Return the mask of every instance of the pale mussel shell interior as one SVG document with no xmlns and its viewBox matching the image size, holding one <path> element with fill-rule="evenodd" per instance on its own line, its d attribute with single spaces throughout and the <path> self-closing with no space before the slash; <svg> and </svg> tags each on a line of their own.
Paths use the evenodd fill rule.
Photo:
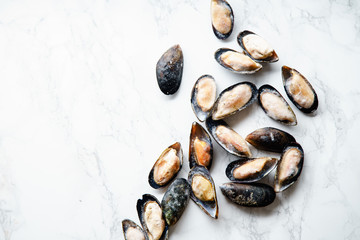
<svg viewBox="0 0 360 240">
<path fill-rule="evenodd" d="M 148 181 L 151 187 L 157 189 L 163 187 L 167 185 L 176 177 L 182 166 L 183 160 L 183 154 L 180 142 L 177 142 L 165 149 L 155 163 L 151 170 L 149 174 Z"/>
<path fill-rule="evenodd" d="M 223 67 L 233 72 L 243 74 L 252 74 L 262 69 L 262 65 L 256 62 L 244 53 L 240 52 L 227 48 L 220 48 L 215 52 L 214 56 L 216 61 Z"/>
<path fill-rule="evenodd" d="M 236 132 L 231 128 L 228 125 L 225 121 L 221 120 L 213 121 L 210 116 L 206 121 L 206 126 L 209 132 L 213 137 L 218 144 L 225 150 L 230 153 L 236 156 L 251 157 L 251 152 L 249 147 L 244 139 Z"/>
<path fill-rule="evenodd" d="M 242 47 L 246 54 L 256 61 L 259 62 L 275 62 L 279 60 L 278 56 L 275 51 L 266 40 L 251 31 L 246 30 L 244 31 L 239 33 L 237 37 L 237 40 L 240 46 Z"/>
<path fill-rule="evenodd" d="M 209 135 L 206 131 L 199 123 L 195 122 L 193 122 L 190 135 L 189 154 L 189 161 L 190 169 L 197 165 L 200 165 L 206 167 L 209 171 L 210 169 L 212 164 L 213 156 L 213 147 L 211 139 Z"/>
<path fill-rule="evenodd" d="M 261 107 L 268 116 L 272 119 L 287 125 L 293 125 L 291 126 L 297 125 L 297 120 L 295 114 L 289 105 L 279 92 L 273 87 L 271 85 L 265 84 L 259 88 L 258 95 L 258 101 Z"/>
<path fill-rule="evenodd" d="M 157 199 L 157 198 L 150 194 L 143 194 L 142 199 L 138 199 L 137 204 L 137 208 L 138 216 L 143 228 L 147 235 L 148 239 L 155 240 L 164 240 L 168 239 L 168 226 L 165 220 L 162 210 L 161 205 Z"/>
<path fill-rule="evenodd" d="M 281 158 L 279 162 L 275 176 L 275 182 L 274 186 L 275 192 L 280 192 L 286 189 L 296 182 L 301 173 L 303 165 L 304 159 L 304 152 L 300 144 L 293 142 L 284 148 Z"/>
<path fill-rule="evenodd" d="M 126 219 L 122 221 L 122 226 L 125 240 L 146 240 L 148 239 L 146 234 L 141 227 L 131 220 L 127 219 Z"/>
<path fill-rule="evenodd" d="M 311 113 L 315 111 L 318 107 L 318 98 L 316 93 L 313 87 L 303 75 L 296 70 L 286 66 L 282 66 L 282 75 L 284 88 L 286 93 L 289 98 L 298 109 L 305 113 Z"/>
<path fill-rule="evenodd" d="M 191 94 L 191 102 L 192 108 L 199 121 L 203 122 L 207 118 L 211 111 L 214 105 L 216 98 L 216 86 L 215 79 L 210 75 L 203 75 L 196 81 Z"/>
<path fill-rule="evenodd" d="M 258 90 L 254 84 L 249 82 L 240 82 L 229 87 L 222 91 L 216 101 L 212 110 L 211 115 L 212 119 L 215 120 L 223 119 L 240 111 L 251 105 L 254 101 L 255 102 L 258 94 Z"/>
<path fill-rule="evenodd" d="M 264 127 L 266 128 L 261 128 L 254 131 L 248 135 L 247 136 L 245 140 L 255 147 L 255 148 L 267 151 L 281 153 L 286 145 L 297 140 L 290 134 L 282 130 L 276 128 L 270 127 Z"/>
<path fill-rule="evenodd" d="M 241 158 L 237 160 L 230 163 L 227 167 L 225 171 L 226 175 L 230 180 L 243 183 L 248 183 L 257 181 L 263 178 L 271 172 L 277 165 L 278 159 L 269 157 L 261 157 L 257 158 Z"/>
<path fill-rule="evenodd" d="M 218 206 L 216 194 L 215 185 L 213 180 L 209 172 L 205 167 L 201 166 L 194 166 L 190 171 L 188 177 L 188 181 L 192 189 L 190 197 L 206 214 L 213 218 L 218 219 Z"/>
<path fill-rule="evenodd" d="M 233 11 L 230 5 L 227 1 L 223 0 L 212 0 L 211 3 L 211 16 L 212 26 L 215 36 L 219 39 L 223 39 L 221 40 L 228 38 L 231 34 L 233 29 L 234 23 L 234 18 Z"/>
</svg>

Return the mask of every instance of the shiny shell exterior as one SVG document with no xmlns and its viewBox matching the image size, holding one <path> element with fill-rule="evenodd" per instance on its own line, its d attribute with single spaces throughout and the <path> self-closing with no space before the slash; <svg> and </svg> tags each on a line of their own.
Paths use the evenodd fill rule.
<svg viewBox="0 0 360 240">
<path fill-rule="evenodd" d="M 281 158 L 278 165 L 275 177 L 275 184 L 274 188 L 275 192 L 280 192 L 286 189 L 292 185 L 296 181 L 300 175 L 302 170 L 304 159 L 304 152 L 300 144 L 293 142 L 286 146 L 283 151 Z"/>
<path fill-rule="evenodd" d="M 246 30 L 244 31 L 239 33 L 237 37 L 237 40 L 240 46 L 242 47 L 246 54 L 254 60 L 258 62 L 275 62 L 279 60 L 279 59 L 276 53 L 272 47 L 263 38 L 256 34 L 250 31 Z"/>
<path fill-rule="evenodd" d="M 236 73 L 245 74 L 252 74 L 262 69 L 262 65 L 256 62 L 248 56 L 242 52 L 238 52 L 234 50 L 226 48 L 221 48 L 216 51 L 214 55 L 215 59 L 220 65 L 229 70 Z"/>
<path fill-rule="evenodd" d="M 214 121 L 209 117 L 206 121 L 206 126 L 209 132 L 213 137 L 218 144 L 225 150 L 230 153 L 236 156 L 251 157 L 251 152 L 249 147 L 244 139 L 237 133 L 231 128 L 230 128 L 226 122 L 222 120 Z"/>
<path fill-rule="evenodd" d="M 188 181 L 191 187 L 192 191 L 190 196 L 193 201 L 208 215 L 213 218 L 218 219 L 218 207 L 216 194 L 215 185 L 213 180 L 209 172 L 205 167 L 201 166 L 194 166 L 190 171 L 188 177 Z M 198 198 L 197 195 L 203 196 L 203 199 Z"/>
<path fill-rule="evenodd" d="M 183 158 L 183 154 L 180 142 L 177 142 L 165 149 L 155 163 L 149 174 L 148 179 L 150 186 L 156 189 L 163 187 L 167 185 L 176 177 L 182 166 Z"/>
<path fill-rule="evenodd" d="M 194 112 L 197 117 L 201 122 L 203 121 L 207 118 L 211 111 L 214 105 L 216 98 L 216 86 L 215 79 L 210 75 L 203 75 L 196 81 L 191 94 L 191 105 Z"/>
<path fill-rule="evenodd" d="M 225 172 L 227 177 L 231 180 L 243 183 L 248 183 L 257 181 L 263 178 L 271 172 L 277 165 L 278 159 L 274 158 L 266 157 L 261 157 L 259 158 L 242 158 L 238 160 L 231 162 L 227 167 Z"/>
<path fill-rule="evenodd" d="M 125 240 L 148 240 L 146 233 L 143 230 L 143 229 L 134 222 L 132 220 L 126 219 L 122 221 L 122 225 L 123 229 L 124 237 Z"/>
<path fill-rule="evenodd" d="M 157 198 L 152 195 L 148 194 L 143 194 L 142 199 L 138 199 L 137 204 L 137 210 L 139 219 L 142 225 L 143 229 L 146 233 L 149 239 L 156 240 L 164 240 L 168 239 L 168 226 L 165 220 L 164 215 L 162 211 L 161 205 L 157 199 Z M 155 222 L 149 222 L 153 220 Z"/>
<path fill-rule="evenodd" d="M 294 137 L 288 133 L 282 130 L 276 128 L 268 127 L 264 127 L 266 128 L 261 128 L 256 130 L 251 133 L 246 137 L 246 141 L 248 142 L 255 147 L 262 150 L 280 153 L 282 152 L 285 146 L 291 142 L 295 142 L 296 141 Z"/>
<path fill-rule="evenodd" d="M 214 105 L 211 115 L 213 120 L 223 119 L 240 111 L 251 105 L 256 100 L 258 93 L 256 86 L 252 83 L 248 82 L 240 82 L 229 87 L 222 91 L 219 96 Z"/>
<path fill-rule="evenodd" d="M 196 122 L 193 122 L 190 135 L 189 150 L 189 161 L 190 169 L 194 167 L 196 165 L 200 165 L 205 167 L 209 170 L 211 168 L 213 157 L 213 147 L 211 139 L 209 135 L 206 131 L 201 125 Z"/>
<path fill-rule="evenodd" d="M 261 107 L 268 116 L 273 119 L 287 125 L 293 125 L 291 126 L 297 125 L 297 120 L 295 114 L 289 105 L 279 92 L 275 88 L 270 85 L 266 85 L 260 86 L 258 96 L 258 101 Z"/>
<path fill-rule="evenodd" d="M 186 179 L 182 178 L 178 178 L 169 186 L 166 192 L 163 197 L 161 204 L 163 211 L 164 216 L 166 221 L 169 226 L 173 225 L 179 220 L 181 216 L 188 204 L 191 192 L 191 188 L 189 184 Z"/>
<path fill-rule="evenodd" d="M 169 95 L 173 94 L 179 89 L 181 82 L 182 78 L 183 66 L 183 54 L 180 45 L 175 45 L 167 50 L 161 57 L 158 61 L 156 67 L 156 73 L 158 84 L 160 89 L 164 94 Z"/>
<path fill-rule="evenodd" d="M 296 70 L 286 66 L 282 66 L 282 76 L 284 88 L 286 93 L 289 98 L 298 109 L 305 113 L 311 113 L 315 111 L 318 107 L 318 98 L 316 93 L 312 86 L 304 76 Z"/>
<path fill-rule="evenodd" d="M 219 39 L 224 39 L 228 38 L 231 34 L 233 29 L 234 23 L 234 18 L 233 11 L 231 7 L 227 1 L 223 0 L 211 0 L 211 16 L 212 26 L 215 36 Z"/>
<path fill-rule="evenodd" d="M 247 207 L 263 207 L 268 205 L 272 203 L 275 199 L 276 195 L 272 187 L 268 185 L 261 183 L 257 183 L 245 184 L 234 182 L 225 183 L 220 186 L 222 193 L 229 199 L 233 202 L 239 205 Z"/>
</svg>

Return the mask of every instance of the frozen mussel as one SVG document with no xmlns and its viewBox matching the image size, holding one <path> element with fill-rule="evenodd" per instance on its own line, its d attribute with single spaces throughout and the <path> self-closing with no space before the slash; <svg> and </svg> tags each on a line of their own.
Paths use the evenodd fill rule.
<svg viewBox="0 0 360 240">
<path fill-rule="evenodd" d="M 220 146 L 228 152 L 234 155 L 239 156 L 251 157 L 251 152 L 249 146 L 248 146 L 246 141 L 236 132 L 231 128 L 228 125 L 225 121 L 221 120 L 215 121 L 210 118 L 212 117 L 209 117 L 206 121 L 206 126 L 208 130 L 213 137 Z"/>
<path fill-rule="evenodd" d="M 267 41 L 258 35 L 250 31 L 246 30 L 244 31 L 239 33 L 237 40 L 240 46 L 242 47 L 246 54 L 256 61 L 261 62 L 275 62 L 279 60 L 278 56 L 274 50 Z"/>
<path fill-rule="evenodd" d="M 248 56 L 242 52 L 238 52 L 234 50 L 226 48 L 221 48 L 216 51 L 214 55 L 215 59 L 220 65 L 229 70 L 236 73 L 246 74 L 250 74 L 254 73 L 258 71 L 262 68 L 262 65 L 256 62 Z"/>
<path fill-rule="evenodd" d="M 285 146 L 291 142 L 295 142 L 295 138 L 293 136 L 286 132 L 282 130 L 276 128 L 270 127 L 264 127 L 266 128 L 261 128 L 254 131 L 247 136 L 245 140 L 255 147 L 262 150 L 280 153 L 282 152 Z"/>
<path fill-rule="evenodd" d="M 210 75 L 203 75 L 196 81 L 191 94 L 191 102 L 192 108 L 195 114 L 200 121 L 204 121 L 207 118 L 213 107 L 216 99 L 216 84 L 214 78 Z"/>
<path fill-rule="evenodd" d="M 257 158 L 241 158 L 237 160 L 230 163 L 227 167 L 225 172 L 227 177 L 231 180 L 243 183 L 248 183 L 257 181 L 263 178 L 273 170 L 277 166 L 278 159 L 269 157 L 261 157 Z"/>
<path fill-rule="evenodd" d="M 297 120 L 295 114 L 289 105 L 279 92 L 275 88 L 267 84 L 259 87 L 258 100 L 261 107 L 268 116 L 273 119 L 287 125 L 297 125 Z"/>
<path fill-rule="evenodd" d="M 155 188 L 155 189 L 163 187 L 169 184 L 176 176 L 180 170 L 182 166 L 183 156 L 181 145 L 179 142 L 177 142 L 165 149 L 155 163 L 149 174 L 148 181 L 151 187 Z"/>
<path fill-rule="evenodd" d="M 213 180 L 209 172 L 205 167 L 201 166 L 194 166 L 190 171 L 188 177 L 188 181 L 191 186 L 192 191 L 190 196 L 193 201 L 208 215 L 213 218 L 218 219 L 218 207 L 216 194 L 215 185 Z"/>
<path fill-rule="evenodd" d="M 134 222 L 132 220 L 126 219 L 122 221 L 122 223 L 123 231 L 125 240 L 148 240 L 146 233 L 143 230 L 143 229 Z"/>
<path fill-rule="evenodd" d="M 211 16 L 212 26 L 215 36 L 220 39 L 224 39 L 228 38 L 231 34 L 233 29 L 234 24 L 234 20 L 233 11 L 231 7 L 227 1 L 223 0 L 211 0 Z"/>
<path fill-rule="evenodd" d="M 196 165 L 200 165 L 205 167 L 210 170 L 212 164 L 213 156 L 213 148 L 211 139 L 209 135 L 206 131 L 201 125 L 196 122 L 193 122 L 190 135 L 189 152 L 189 159 L 190 169 L 194 167 Z"/>
<path fill-rule="evenodd" d="M 289 98 L 298 109 L 305 113 L 310 113 L 315 111 L 318 107 L 318 98 L 316 93 L 312 86 L 304 76 L 296 70 L 286 66 L 282 66 L 282 76 L 284 88 L 286 93 Z"/>
<path fill-rule="evenodd" d="M 302 170 L 304 159 L 304 152 L 300 144 L 295 142 L 291 143 L 284 148 L 281 158 L 279 162 L 275 176 L 275 184 L 274 186 L 275 192 L 280 192 L 286 189 L 292 185 L 296 181 L 300 175 Z"/>
</svg>

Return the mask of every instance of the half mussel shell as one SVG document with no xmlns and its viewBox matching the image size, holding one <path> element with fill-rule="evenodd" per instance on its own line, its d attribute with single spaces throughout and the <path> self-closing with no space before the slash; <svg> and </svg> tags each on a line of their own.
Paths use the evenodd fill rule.
<svg viewBox="0 0 360 240">
<path fill-rule="evenodd" d="M 176 177 L 182 166 L 183 159 L 183 155 L 181 145 L 179 142 L 177 142 L 165 149 L 155 163 L 149 174 L 148 179 L 150 186 L 156 189 L 163 187 L 167 185 Z"/>
<path fill-rule="evenodd" d="M 201 125 L 196 122 L 193 122 L 190 135 L 189 154 L 189 159 L 190 169 L 194 167 L 196 165 L 200 165 L 205 167 L 209 170 L 211 168 L 213 157 L 213 147 L 211 139 L 209 135 L 206 131 Z"/>
<path fill-rule="evenodd" d="M 316 93 L 313 87 L 303 75 L 296 70 L 286 66 L 282 66 L 282 75 L 284 88 L 286 93 L 289 98 L 298 109 L 305 113 L 310 113 L 315 111 L 318 107 L 318 98 Z"/>
<path fill-rule="evenodd" d="M 132 220 L 126 219 L 122 221 L 122 225 L 123 229 L 124 237 L 125 240 L 148 240 L 147 235 L 140 226 L 139 226 L 134 222 Z"/>
<path fill-rule="evenodd" d="M 213 180 L 209 172 L 205 167 L 201 166 L 194 166 L 190 171 L 188 177 L 188 181 L 191 186 L 192 191 L 190 196 L 193 201 L 208 215 L 213 218 L 218 219 L 218 207 L 216 194 L 215 185 Z"/>
<path fill-rule="evenodd" d="M 275 88 L 270 85 L 266 84 L 259 88 L 258 101 L 261 107 L 268 116 L 273 119 L 287 125 L 297 125 L 297 120 L 295 114 L 289 105 L 279 92 Z"/>
<path fill-rule="evenodd" d="M 223 39 L 221 40 L 228 38 L 231 34 L 233 29 L 234 23 L 234 18 L 233 11 L 231 7 L 227 1 L 223 0 L 212 0 L 211 3 L 211 16 L 212 26 L 215 36 L 219 39 Z"/>
</svg>

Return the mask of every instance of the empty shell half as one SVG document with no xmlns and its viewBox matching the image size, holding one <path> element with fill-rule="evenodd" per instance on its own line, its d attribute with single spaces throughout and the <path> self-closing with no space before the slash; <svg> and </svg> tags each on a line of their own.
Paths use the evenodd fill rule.
<svg viewBox="0 0 360 240">
<path fill-rule="evenodd" d="M 196 81 L 191 94 L 191 102 L 192 108 L 195 114 L 200 121 L 204 121 L 207 118 L 213 107 L 216 99 L 216 86 L 214 78 L 210 75 L 203 75 Z"/>
<path fill-rule="evenodd" d="M 278 165 L 275 177 L 275 184 L 274 188 L 275 192 L 280 192 L 286 189 L 292 185 L 297 179 L 299 177 L 302 170 L 304 159 L 304 153 L 302 148 L 300 144 L 294 142 L 285 147 Z"/>
<path fill-rule="evenodd" d="M 259 88 L 258 100 L 261 107 L 269 117 L 284 124 L 289 125 L 297 125 L 297 120 L 295 114 L 289 105 L 279 92 L 275 88 L 270 85 L 265 84 Z"/>
<path fill-rule="evenodd" d="M 231 7 L 227 1 L 223 0 L 211 0 L 211 16 L 212 26 L 215 36 L 219 39 L 224 39 L 228 38 L 231 34 L 233 29 L 234 24 L 234 20 L 233 11 Z"/>
<path fill-rule="evenodd" d="M 174 179 L 180 170 L 182 166 L 183 156 L 181 145 L 179 142 L 177 142 L 165 149 L 155 163 L 149 174 L 148 181 L 151 187 L 155 188 L 155 189 L 163 187 L 170 183 L 172 179 Z"/>
<path fill-rule="evenodd" d="M 316 93 L 312 86 L 304 76 L 296 70 L 286 66 L 282 66 L 282 75 L 284 88 L 286 93 L 289 98 L 294 104 L 298 109 L 305 113 L 310 113 L 315 111 L 318 107 L 318 98 Z"/>
<path fill-rule="evenodd" d="M 213 148 L 211 139 L 209 135 L 206 131 L 201 125 L 196 122 L 193 122 L 190 135 L 189 152 L 189 159 L 190 169 L 194 167 L 196 165 L 200 165 L 205 167 L 209 170 L 211 168 L 213 157 Z"/>
<path fill-rule="evenodd" d="M 215 103 L 211 114 L 213 120 L 217 120 L 225 118 L 242 110 L 249 106 L 256 100 L 258 92 L 256 87 L 253 83 L 247 82 L 240 82 L 229 87 L 222 91 L 219 96 Z"/>
<path fill-rule="evenodd" d="M 146 234 L 141 227 L 131 220 L 127 219 L 126 219 L 122 221 L 122 223 L 123 231 L 125 240 L 146 240 L 148 239 Z"/>
<path fill-rule="evenodd" d="M 278 56 L 274 50 L 267 41 L 258 35 L 250 31 L 245 30 L 245 31 L 239 33 L 237 40 L 240 46 L 242 47 L 246 54 L 256 61 L 261 62 L 275 62 L 279 60 Z"/>
<path fill-rule="evenodd" d="M 248 56 L 242 52 L 238 52 L 234 50 L 226 48 L 220 48 L 215 52 L 214 56 L 216 60 L 220 65 L 229 70 L 236 73 L 246 74 L 250 74 L 254 73 L 258 71 L 262 68 L 262 65 L 258 63 L 253 60 Z"/>
</svg>

